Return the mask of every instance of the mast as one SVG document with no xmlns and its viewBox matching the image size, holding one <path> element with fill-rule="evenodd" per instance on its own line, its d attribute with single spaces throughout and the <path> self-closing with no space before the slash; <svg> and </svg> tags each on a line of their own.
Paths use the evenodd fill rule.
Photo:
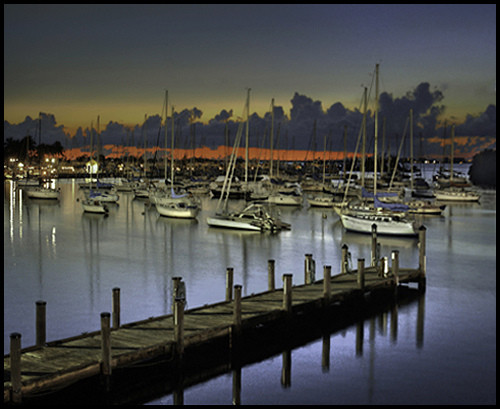
<svg viewBox="0 0 500 409">
<path fill-rule="evenodd" d="M 245 185 L 248 186 L 248 155 L 249 133 L 249 115 L 250 93 L 251 88 L 248 88 L 247 93 L 247 100 L 246 104 L 247 116 L 246 128 L 245 141 Z"/>
<path fill-rule="evenodd" d="M 410 188 L 413 193 L 414 184 L 413 175 L 413 166 L 414 162 L 413 155 L 414 157 L 413 148 L 413 110 L 414 109 L 410 108 L 410 164 L 411 168 L 410 173 Z"/>
<path fill-rule="evenodd" d="M 365 185 L 365 161 L 366 139 L 366 126 L 367 104 L 367 87 L 364 87 L 364 104 L 363 125 L 362 146 L 362 151 L 361 172 L 361 186 L 364 187 Z"/>
<path fill-rule="evenodd" d="M 146 140 L 147 136 L 145 130 L 146 126 L 147 114 L 145 114 L 145 117 L 142 129 L 143 134 L 144 148 L 144 154 L 143 158 L 144 164 L 143 163 L 144 173 L 144 179 L 146 179 L 146 148 L 147 144 Z"/>
<path fill-rule="evenodd" d="M 379 96 L 379 64 L 376 64 L 376 96 L 375 115 L 375 119 L 374 142 L 374 195 L 378 194 L 377 193 L 377 158 L 378 154 L 377 150 L 378 146 L 378 106 L 379 100 L 378 102 Z"/>
<path fill-rule="evenodd" d="M 171 140 L 171 191 L 173 191 L 174 181 L 174 106 L 172 106 L 172 124 L 171 131 L 172 129 Z"/>
<path fill-rule="evenodd" d="M 454 144 L 455 128 L 455 124 L 453 124 L 451 128 L 451 149 L 450 168 L 450 186 L 453 179 L 453 173 L 454 153 Z"/>
<path fill-rule="evenodd" d="M 344 133 L 343 137 L 344 147 L 343 169 L 343 179 L 345 182 L 346 178 L 346 169 L 347 151 L 347 125 L 344 125 Z"/>
<path fill-rule="evenodd" d="M 165 145 L 164 165 L 164 174 L 165 184 L 167 181 L 167 129 L 168 109 L 168 90 L 166 90 L 165 93 L 165 140 L 164 147 Z"/>
<path fill-rule="evenodd" d="M 270 176 L 272 179 L 273 175 L 273 149 L 274 129 L 274 98 L 272 98 L 271 105 L 271 121 L 270 142 Z"/>
</svg>

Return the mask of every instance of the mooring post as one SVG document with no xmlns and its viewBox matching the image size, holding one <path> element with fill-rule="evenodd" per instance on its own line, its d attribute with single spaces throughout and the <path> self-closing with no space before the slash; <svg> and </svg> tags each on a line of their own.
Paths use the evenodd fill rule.
<svg viewBox="0 0 500 409">
<path fill-rule="evenodd" d="M 112 289 L 112 310 L 113 328 L 116 329 L 120 327 L 120 288 L 116 287 Z"/>
<path fill-rule="evenodd" d="M 292 279 L 293 275 L 291 274 L 283 274 L 283 308 L 287 313 L 291 313 L 292 309 Z"/>
<path fill-rule="evenodd" d="M 10 367 L 11 389 L 11 401 L 14 403 L 21 403 L 22 398 L 21 385 L 21 333 L 10 333 Z"/>
<path fill-rule="evenodd" d="M 110 318 L 111 314 L 108 312 L 104 312 L 100 314 L 101 318 L 101 360 L 102 358 L 101 367 L 101 374 L 105 376 L 111 375 L 112 368 L 111 367 L 111 355 L 110 322 Z"/>
<path fill-rule="evenodd" d="M 373 223 L 371 227 L 371 235 L 372 233 L 371 240 L 371 266 L 376 266 L 377 264 L 377 257 L 378 259 L 377 250 L 377 227 L 375 223 Z"/>
<path fill-rule="evenodd" d="M 174 306 L 174 337 L 176 345 L 176 354 L 178 358 L 182 357 L 184 350 L 184 300 L 176 299 Z"/>
<path fill-rule="evenodd" d="M 270 259 L 269 261 L 268 259 L 268 290 L 271 291 L 275 290 L 275 261 L 274 259 Z"/>
<path fill-rule="evenodd" d="M 323 270 L 324 274 L 323 283 L 323 296 L 325 300 L 326 303 L 328 303 L 330 297 L 331 289 L 331 266 L 327 265 L 325 265 Z"/>
<path fill-rule="evenodd" d="M 304 283 L 306 284 L 310 284 L 314 283 L 315 279 L 315 261 L 312 257 L 312 254 L 305 254 L 304 271 Z"/>
<path fill-rule="evenodd" d="M 36 346 L 44 346 L 46 342 L 46 302 L 41 300 L 36 301 Z"/>
<path fill-rule="evenodd" d="M 392 273 L 394 277 L 396 287 L 396 289 L 399 284 L 399 250 L 393 250 L 391 255 L 392 261 Z"/>
<path fill-rule="evenodd" d="M 360 290 L 364 290 L 365 282 L 365 271 L 364 273 L 365 259 L 363 258 L 359 258 L 358 261 L 357 279 L 357 283 Z"/>
<path fill-rule="evenodd" d="M 241 296 L 242 298 L 242 286 L 240 285 L 235 285 L 234 288 L 234 299 L 233 318 L 233 322 L 236 334 L 237 335 L 239 335 L 241 331 L 242 315 Z"/>
<path fill-rule="evenodd" d="M 419 268 L 420 274 L 418 286 L 418 290 L 425 291 L 426 283 L 426 228 L 423 224 L 419 229 Z"/>
<path fill-rule="evenodd" d="M 234 279 L 234 269 L 231 267 L 227 267 L 226 272 L 226 296 L 225 300 L 227 301 L 231 301 L 232 299 L 233 277 Z"/>
<path fill-rule="evenodd" d="M 348 260 L 347 262 L 348 256 L 348 248 L 347 244 L 343 244 L 341 248 L 341 273 L 344 274 L 348 272 Z"/>
<path fill-rule="evenodd" d="M 182 277 L 176 276 L 172 278 L 173 287 L 172 294 L 172 312 L 174 311 L 175 303 L 176 299 L 182 298 L 180 296 L 180 290 Z"/>
</svg>

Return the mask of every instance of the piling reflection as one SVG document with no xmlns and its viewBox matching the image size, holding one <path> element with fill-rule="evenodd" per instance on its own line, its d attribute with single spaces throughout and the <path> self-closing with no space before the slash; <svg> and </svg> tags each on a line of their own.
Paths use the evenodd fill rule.
<svg viewBox="0 0 500 409">
<path fill-rule="evenodd" d="M 335 337 L 339 332 L 355 334 L 352 359 L 368 359 L 368 393 L 371 397 L 375 392 L 375 362 L 376 340 L 389 336 L 392 344 L 397 342 L 400 314 L 404 313 L 406 320 L 404 326 L 413 325 L 409 321 L 412 311 L 416 311 L 416 347 L 422 349 L 424 336 L 424 308 L 425 294 L 408 287 L 400 287 L 396 300 L 393 291 L 382 290 L 366 297 L 363 307 L 357 310 L 348 302 L 334 305 L 313 316 L 297 317 L 292 321 L 246 330 L 236 343 L 225 337 L 215 340 L 212 344 L 185 350 L 182 361 L 177 361 L 170 356 L 125 368 L 114 369 L 110 391 L 104 392 L 97 379 L 81 381 L 73 390 L 71 386 L 58 394 L 44 396 L 41 403 L 61 403 L 68 399 L 89 404 L 138 404 L 170 401 L 175 405 L 185 405 L 185 394 L 190 388 L 229 374 L 231 378 L 232 390 L 226 401 L 236 405 L 245 404 L 242 397 L 245 387 L 243 372 L 253 364 L 264 365 L 266 361 L 281 356 L 281 372 L 275 373 L 283 389 L 293 388 L 292 377 L 294 354 L 300 354 L 304 346 L 313 345 L 317 340 L 321 340 L 320 356 L 317 361 L 324 376 L 332 372 L 331 363 L 341 348 L 335 348 Z"/>
</svg>

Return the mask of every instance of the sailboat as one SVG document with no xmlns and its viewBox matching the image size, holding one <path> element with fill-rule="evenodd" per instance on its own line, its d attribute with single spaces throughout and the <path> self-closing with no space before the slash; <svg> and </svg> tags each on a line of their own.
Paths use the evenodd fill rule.
<svg viewBox="0 0 500 409">
<path fill-rule="evenodd" d="M 81 202 L 82 206 L 84 212 L 90 213 L 107 214 L 109 210 L 107 206 L 101 201 L 99 197 L 95 196 L 93 193 L 92 187 L 90 187 L 89 194 L 84 196 Z M 92 163 L 93 149 L 92 141 L 93 131 L 93 125 L 91 131 L 90 156 L 90 160 Z M 90 179 L 92 184 L 92 165 L 90 168 Z"/>
<path fill-rule="evenodd" d="M 371 233 L 373 223 L 377 228 L 377 233 L 391 235 L 413 236 L 418 234 L 418 227 L 415 221 L 407 217 L 408 206 L 396 203 L 384 203 L 378 200 L 377 191 L 377 160 L 374 160 L 374 192 L 367 194 L 364 190 L 364 148 L 362 154 L 362 187 L 364 196 L 373 196 L 373 205 L 364 204 L 358 207 L 353 203 L 342 206 L 335 207 L 336 212 L 338 213 L 343 226 L 346 230 L 364 233 Z M 374 157 L 377 157 L 378 115 L 378 78 L 379 64 L 376 64 L 376 97 L 375 120 L 375 140 L 374 144 L 375 148 Z M 363 135 L 365 138 L 366 133 L 367 91 L 365 86 L 364 95 L 364 104 Z M 348 182 L 346 189 L 350 186 Z M 363 147 L 366 145 L 363 141 Z"/>
<path fill-rule="evenodd" d="M 42 199 L 59 200 L 60 196 L 60 189 L 54 189 L 43 185 L 35 186 L 25 185 L 26 190 L 26 194 L 28 198 L 35 199 Z M 39 114 L 39 146 L 41 139 L 41 111 Z M 40 162 L 41 164 L 41 154 L 39 150 Z M 40 170 L 41 172 L 41 165 Z"/>
<path fill-rule="evenodd" d="M 236 136 L 229 164 L 227 168 L 221 195 L 218 202 L 215 215 L 207 217 L 207 224 L 212 227 L 217 227 L 253 231 L 268 231 L 275 232 L 284 229 L 289 229 L 290 225 L 272 216 L 268 210 L 263 205 L 252 203 L 240 211 L 228 212 L 227 202 L 235 169 L 238 146 L 239 148 L 243 127 L 243 122 L 241 122 Z M 248 128 L 249 114 L 249 103 L 250 89 L 248 89 L 246 106 L 247 126 Z"/>
<path fill-rule="evenodd" d="M 445 201 L 449 201 L 472 202 L 479 201 L 480 195 L 471 191 L 464 189 L 466 188 L 453 186 L 454 182 L 453 161 L 454 163 L 454 137 L 455 127 L 456 126 L 452 125 L 451 134 L 451 144 L 450 177 L 448 183 L 448 187 L 443 187 L 439 189 L 435 189 L 434 194 L 437 200 Z"/>
<path fill-rule="evenodd" d="M 170 181 L 171 183 L 170 190 L 165 190 L 157 189 L 150 192 L 149 196 L 151 203 L 155 204 L 156 209 L 161 216 L 180 218 L 187 218 L 189 219 L 196 218 L 200 210 L 200 204 L 191 194 L 187 193 L 177 194 L 174 189 L 174 176 L 175 172 L 174 165 L 174 107 L 172 107 L 172 126 L 171 149 L 171 176 Z M 165 144 L 166 146 L 167 134 L 167 116 L 166 114 L 165 125 Z M 166 111 L 167 113 L 168 97 L 168 91 L 166 91 L 165 101 L 166 105 Z M 166 169 L 166 157 L 165 155 L 165 171 Z M 166 173 L 165 175 L 165 182 L 166 180 Z"/>
</svg>

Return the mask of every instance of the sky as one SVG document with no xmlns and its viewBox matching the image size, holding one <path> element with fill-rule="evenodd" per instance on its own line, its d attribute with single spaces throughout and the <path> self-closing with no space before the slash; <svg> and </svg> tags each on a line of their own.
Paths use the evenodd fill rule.
<svg viewBox="0 0 500 409">
<path fill-rule="evenodd" d="M 4 138 L 26 131 L 41 112 L 47 115 L 51 127 L 69 137 L 78 136 L 100 117 L 101 131 L 109 126 L 140 127 L 146 115 L 163 117 L 164 92 L 168 90 L 169 113 L 173 104 L 177 113 L 196 109 L 198 121 L 206 125 L 205 134 L 209 139 L 208 123 L 228 112 L 234 122 L 244 115 L 247 88 L 251 88 L 250 113 L 261 119 L 270 111 L 271 100 L 297 128 L 288 128 L 304 146 L 312 131 L 311 118 L 317 115 L 319 132 L 339 135 L 341 122 L 334 114 L 358 118 L 364 86 L 369 87 L 370 97 L 374 102 L 374 66 L 379 63 L 380 112 L 391 112 L 399 118 L 389 118 L 391 132 L 402 134 L 407 114 L 402 108 L 426 109 L 417 114 L 417 125 L 428 142 L 442 134 L 443 121 L 456 124 L 457 137 L 482 137 L 484 146 L 496 146 L 496 5 L 370 5 L 302 4 L 136 5 L 50 5 L 6 4 L 4 8 Z M 373 114 L 375 102 L 369 108 Z M 305 118 L 299 127 L 299 117 Z"/>
</svg>

